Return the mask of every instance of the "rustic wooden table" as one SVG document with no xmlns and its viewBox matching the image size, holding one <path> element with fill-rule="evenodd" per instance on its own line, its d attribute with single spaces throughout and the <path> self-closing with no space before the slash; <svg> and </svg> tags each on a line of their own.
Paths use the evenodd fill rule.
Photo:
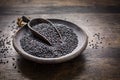
<svg viewBox="0 0 120 80">
<path fill-rule="evenodd" d="M 118 0 L 60 0 L 51 0 L 53 1 L 47 0 L 2 0 L 0 3 L 0 80 L 120 80 L 120 1 Z M 82 54 L 76 58 L 70 61 L 64 63 L 58 64 L 53 64 L 49 65 L 45 64 L 39 64 L 26 60 L 19 55 L 14 49 L 12 43 L 12 38 L 15 33 L 18 29 L 16 22 L 17 18 L 23 16 L 23 15 L 28 16 L 32 18 L 40 17 L 45 18 L 54 18 L 66 20 L 74 23 L 82 28 L 87 34 L 89 38 L 88 46 Z"/>
</svg>

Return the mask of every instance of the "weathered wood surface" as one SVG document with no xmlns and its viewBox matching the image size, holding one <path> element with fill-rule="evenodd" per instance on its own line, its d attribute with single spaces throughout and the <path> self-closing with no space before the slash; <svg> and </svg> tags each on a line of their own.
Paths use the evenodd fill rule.
<svg viewBox="0 0 120 80">
<path fill-rule="evenodd" d="M 118 0 L 60 0 L 62 1 L 56 0 L 51 0 L 53 1 L 47 0 L 2 0 L 0 3 L 0 80 L 120 80 L 120 5 L 120 1 Z M 12 45 L 12 35 L 14 35 L 17 30 L 16 24 L 15 20 L 22 15 L 30 16 L 32 18 L 38 17 L 47 18 L 56 18 L 65 20 L 70 21 L 76 24 L 82 28 L 84 30 L 85 30 L 88 35 L 89 39 L 88 45 L 84 52 L 79 56 L 71 61 L 59 64 L 45 65 L 47 64 L 39 64 L 23 59 L 14 49 Z"/>
</svg>

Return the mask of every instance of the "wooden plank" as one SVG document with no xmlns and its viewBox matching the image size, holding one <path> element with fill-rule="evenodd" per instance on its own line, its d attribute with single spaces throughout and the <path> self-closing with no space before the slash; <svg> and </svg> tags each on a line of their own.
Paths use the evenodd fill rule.
<svg viewBox="0 0 120 80">
<path fill-rule="evenodd" d="M 61 14 L 65 13 L 63 14 L 70 13 L 120 13 L 120 6 L 63 6 L 59 7 L 53 6 L 48 6 L 46 7 L 12 7 L 6 8 L 8 7 L 2 7 L 0 8 L 1 12 L 0 15 L 16 15 L 14 14 L 21 15 L 36 14 L 59 14 L 57 13 Z"/>
<path fill-rule="evenodd" d="M 11 43 L 8 53 L 2 53 L 0 54 L 2 62 L 0 64 L 0 79 L 3 80 L 22 80 L 20 79 L 27 80 L 40 80 L 40 79 L 44 80 L 48 80 L 52 79 L 53 80 L 67 80 L 65 79 L 72 80 L 88 79 L 103 80 L 110 80 L 108 79 L 115 80 L 120 79 L 120 75 L 119 77 L 120 71 L 120 66 L 119 62 L 120 58 L 119 54 L 120 48 L 120 41 L 119 43 L 120 35 L 120 30 L 118 26 L 120 25 L 119 20 L 120 22 L 120 15 L 118 14 L 83 14 L 78 13 L 74 14 L 44 14 L 32 15 L 28 15 L 26 16 L 31 16 L 31 18 L 39 17 L 48 18 L 54 18 L 65 19 L 68 21 L 70 21 L 76 24 L 85 30 L 89 37 L 89 43 L 86 50 L 78 57 L 73 60 L 70 61 L 65 63 L 52 65 L 47 65 L 39 64 L 23 59 L 20 55 L 16 53 Z M 0 22 L 0 27 L 5 31 L 2 31 L 1 35 L 5 34 L 5 37 L 9 36 L 8 37 L 10 41 L 13 38 L 9 38 L 15 33 L 13 32 L 17 29 L 13 29 L 12 26 L 16 24 L 12 22 L 20 15 L 1 15 L 0 18 L 2 19 Z M 98 36 L 94 37 L 92 36 L 98 33 L 100 33 L 100 38 L 105 37 L 103 40 L 98 40 Z M 97 49 L 92 46 L 89 45 L 93 44 L 96 45 L 96 42 L 103 42 L 97 46 L 99 46 Z M 112 32 L 111 34 L 111 31 L 115 31 L 117 32 Z M 5 46 L 9 46 L 7 43 Z M 16 28 L 16 26 L 13 27 Z M 110 30 L 107 29 L 112 29 Z M 115 42 L 113 41 L 116 40 Z M 114 19 L 115 17 L 115 21 Z M 7 62 L 8 60 L 8 64 Z"/>
<path fill-rule="evenodd" d="M 119 6 L 120 5 L 120 1 L 118 0 L 60 0 L 62 1 L 56 0 L 2 0 L 0 4 L 0 6 L 16 7 L 23 7 L 21 6 L 26 7 L 27 6 L 31 7 L 35 7 L 42 6 L 42 7 L 47 6 L 97 6 L 95 5 L 104 6 Z"/>
</svg>

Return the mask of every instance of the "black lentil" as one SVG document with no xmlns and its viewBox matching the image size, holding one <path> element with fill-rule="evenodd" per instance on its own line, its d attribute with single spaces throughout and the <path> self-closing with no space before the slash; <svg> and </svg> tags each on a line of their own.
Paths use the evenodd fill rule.
<svg viewBox="0 0 120 80">
<path fill-rule="evenodd" d="M 14 62 L 12 65 L 13 66 L 15 66 Z"/>
<path fill-rule="evenodd" d="M 20 61 L 20 59 L 17 59 L 17 61 Z"/>
<path fill-rule="evenodd" d="M 19 69 L 18 72 L 19 73 L 20 73 Z"/>
<path fill-rule="evenodd" d="M 7 41 L 9 42 L 6 42 L 6 44 L 11 45 L 11 41 Z"/>
<path fill-rule="evenodd" d="M 108 43 L 108 45 L 111 45 L 111 43 Z"/>
<path fill-rule="evenodd" d="M 68 26 L 61 24 L 55 24 L 56 27 L 60 33 L 62 37 L 62 41 L 61 38 L 60 39 L 59 34 L 54 30 L 56 29 L 48 24 L 44 23 L 41 24 L 39 24 L 35 26 L 33 26 L 33 28 L 44 36 L 51 42 L 53 46 L 49 46 L 44 43 L 38 39 L 30 32 L 26 33 L 22 39 L 20 40 L 21 44 L 22 47 L 24 51 L 25 51 L 29 54 L 39 57 L 48 58 L 53 58 L 62 56 L 68 54 L 74 50 L 77 46 L 78 42 L 76 34 L 74 33 L 72 29 L 71 30 Z"/>
<path fill-rule="evenodd" d="M 18 67 L 14 66 L 14 70 L 15 69 Z"/>
<path fill-rule="evenodd" d="M 15 60 L 15 58 L 12 58 L 12 60 Z"/>
<path fill-rule="evenodd" d="M 15 23 L 15 19 L 14 21 L 11 22 L 14 23 Z"/>
<path fill-rule="evenodd" d="M 7 64 L 9 61 L 6 61 Z"/>
</svg>

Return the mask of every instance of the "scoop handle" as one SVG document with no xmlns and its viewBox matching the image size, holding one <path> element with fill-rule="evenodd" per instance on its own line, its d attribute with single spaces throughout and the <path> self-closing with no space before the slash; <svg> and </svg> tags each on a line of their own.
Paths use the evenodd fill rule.
<svg viewBox="0 0 120 80">
<path fill-rule="evenodd" d="M 26 23 L 27 25 L 29 21 L 30 21 L 27 17 L 23 16 L 17 19 L 17 23 L 18 27 L 22 27 L 26 25 Z"/>
<path fill-rule="evenodd" d="M 23 16 L 22 17 L 22 21 L 25 21 L 23 22 L 28 23 L 30 21 L 27 17 Z"/>
</svg>

